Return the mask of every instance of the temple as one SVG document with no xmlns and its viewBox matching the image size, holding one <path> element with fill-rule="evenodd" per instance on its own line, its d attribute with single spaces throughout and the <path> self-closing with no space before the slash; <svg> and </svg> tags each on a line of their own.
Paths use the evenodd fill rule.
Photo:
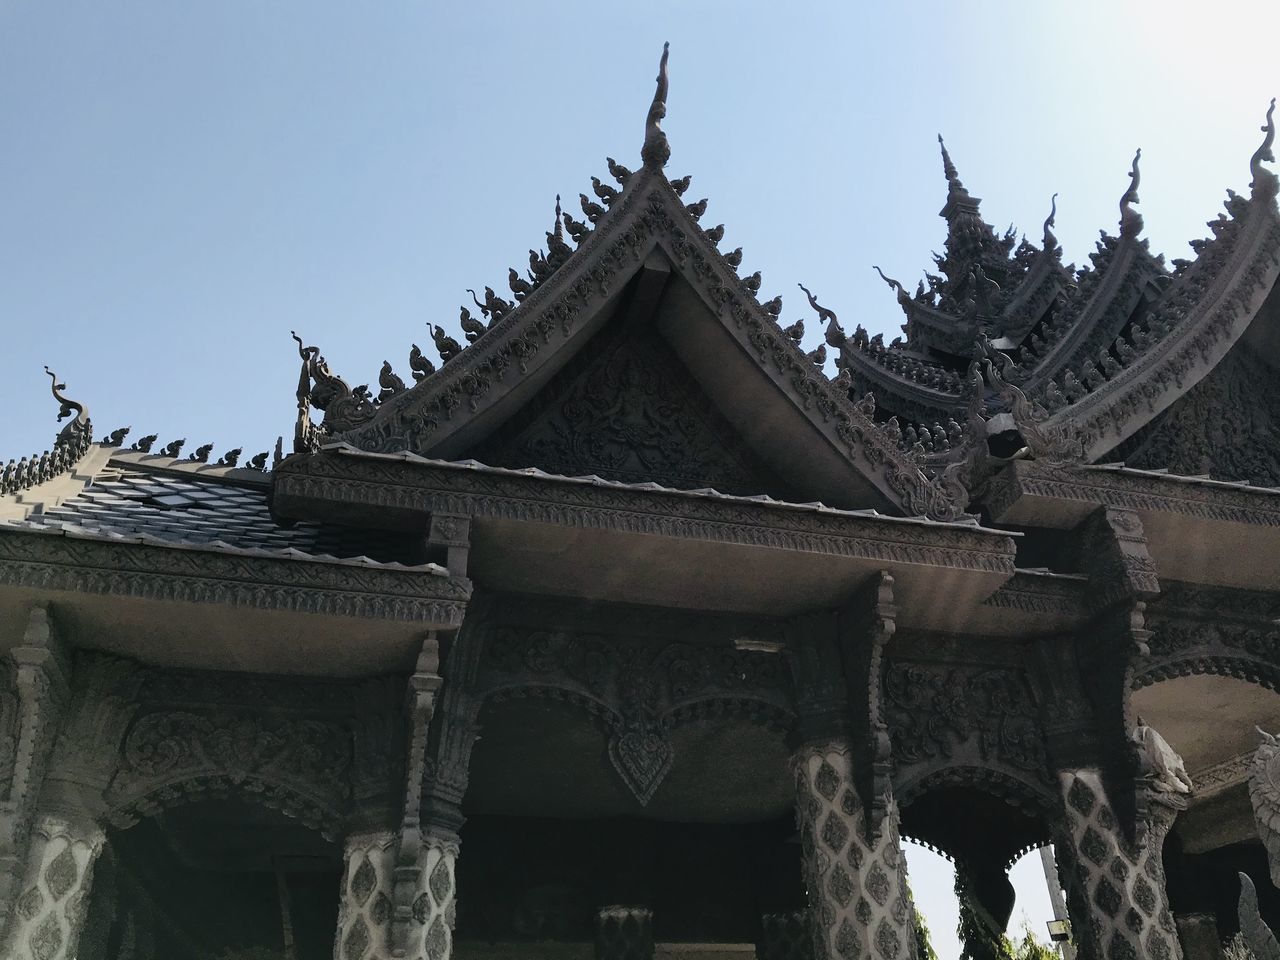
<svg viewBox="0 0 1280 960">
<path fill-rule="evenodd" d="M 501 291 L 472 292 L 456 327 L 432 326 L 433 356 L 413 344 L 404 379 L 386 362 L 374 388 L 350 385 L 301 335 L 292 450 L 250 456 L 94 433 L 87 408 L 51 373 L 62 429 L 49 452 L 9 462 L 0 479 L 0 956 L 17 960 L 314 960 L 646 960 L 692 956 L 713 960 L 908 960 L 919 953 L 902 843 L 914 839 L 954 860 L 977 925 L 969 955 L 993 959 L 1014 905 L 1006 870 L 1024 852 L 1053 844 L 1075 948 L 1081 960 L 1212 958 L 1237 930 L 1238 872 L 1251 877 L 1262 918 L 1280 929 L 1280 755 L 1254 728 L 1280 729 L 1280 241 L 1272 102 L 1243 194 L 1232 192 L 1189 262 L 1151 253 L 1137 208 L 1141 157 L 1117 172 L 1118 219 L 1083 269 L 1064 265 L 1049 213 L 1039 244 L 992 230 L 943 145 L 945 247 L 914 292 L 888 277 L 904 335 L 889 343 L 839 319 L 824 291 L 799 290 L 787 315 L 702 220 L 708 205 L 668 172 L 666 51 L 638 157 L 593 180 L 577 217 L 557 203 L 550 228 Z M 820 326 L 823 345 L 803 348 L 805 322 Z"/>
</svg>

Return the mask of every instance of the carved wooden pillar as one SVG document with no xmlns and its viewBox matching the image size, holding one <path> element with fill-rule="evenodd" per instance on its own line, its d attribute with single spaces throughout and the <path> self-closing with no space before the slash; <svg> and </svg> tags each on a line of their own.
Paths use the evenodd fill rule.
<svg viewBox="0 0 1280 960">
<path fill-rule="evenodd" d="M 1162 855 L 1163 843 L 1179 809 L 1186 803 L 1168 794 L 1148 794 L 1144 819 L 1135 839 L 1127 835 L 1105 789 L 1099 770 L 1086 768 L 1058 772 L 1062 801 L 1062 820 L 1058 827 L 1055 848 L 1064 878 L 1073 932 L 1081 960 L 1124 960 L 1135 957 L 1153 960 L 1180 960 L 1182 952 L 1166 892 Z"/>
<path fill-rule="evenodd" d="M 797 786 L 797 812 L 808 893 L 814 960 L 915 960 L 914 906 L 907 888 L 906 865 L 899 840 L 897 807 L 892 795 L 890 742 L 881 707 L 881 657 L 894 629 L 893 577 L 880 572 L 838 613 L 809 616 L 792 625 L 799 712 L 797 728 L 801 745 L 791 758 Z"/>
<path fill-rule="evenodd" d="M 756 951 L 758 960 L 813 960 L 813 937 L 807 910 L 796 910 L 791 912 L 763 914 L 761 918 L 761 932 Z"/>
<path fill-rule="evenodd" d="M 29 832 L 57 730 L 68 699 L 68 667 L 66 651 L 45 608 L 37 607 L 30 612 L 22 643 L 10 651 L 12 679 L 16 695 L 10 729 L 14 738 L 12 775 L 6 783 L 0 780 L 0 932 L 4 929 L 23 873 Z M 0 721 L 9 711 L 3 709 L 6 691 L 0 688 Z M 0 737 L 5 737 L 10 731 L 0 730 Z"/>
<path fill-rule="evenodd" d="M 344 843 L 344 868 L 339 900 L 338 927 L 335 946 L 335 960 L 386 960 L 389 956 L 389 926 L 391 915 L 392 870 L 394 864 L 396 837 L 392 831 L 373 831 L 349 834 Z"/>
<path fill-rule="evenodd" d="M 105 840 L 101 827 L 93 820 L 46 814 L 38 817 L 33 828 L 19 895 L 15 900 L 4 947 L 0 954 L 8 960 L 66 960 L 77 955 L 78 942 L 92 884 L 93 866 Z"/>
<path fill-rule="evenodd" d="M 595 953 L 596 960 L 652 960 L 654 953 L 654 941 L 652 929 L 652 912 L 648 907 L 632 905 L 610 905 L 600 908 L 596 917 Z"/>
<path fill-rule="evenodd" d="M 854 782 L 851 752 L 846 744 L 836 741 L 802 748 L 793 758 L 798 791 L 798 813 L 813 928 L 813 955 L 816 960 L 857 960 L 862 957 L 895 960 L 915 957 L 914 910 L 907 888 L 906 864 L 899 844 L 897 804 L 888 800 L 878 836 L 867 835 L 866 816 Z"/>
</svg>

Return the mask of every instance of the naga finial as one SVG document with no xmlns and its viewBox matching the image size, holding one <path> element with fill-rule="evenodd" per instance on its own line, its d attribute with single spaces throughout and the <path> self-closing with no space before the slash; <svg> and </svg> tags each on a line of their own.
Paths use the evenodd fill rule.
<svg viewBox="0 0 1280 960">
<path fill-rule="evenodd" d="M 1140 147 L 1135 154 L 1129 175 L 1131 183 L 1120 201 L 1121 218 L 1120 223 L 1120 237 L 1130 239 L 1136 238 L 1143 228 L 1143 217 L 1131 206 L 1140 202 L 1137 191 L 1140 181 L 1139 161 L 1141 156 Z"/>
<path fill-rule="evenodd" d="M 51 390 L 53 397 L 60 403 L 60 409 L 57 419 L 58 423 L 75 413 L 78 420 L 88 419 L 83 405 L 66 397 L 62 392 L 66 389 L 66 384 L 59 382 L 56 374 L 45 364 L 44 371 L 51 379 Z"/>
<path fill-rule="evenodd" d="M 53 396 L 60 404 L 57 423 L 74 414 L 74 418 L 62 428 L 57 438 L 59 444 L 72 444 L 82 451 L 91 440 L 91 424 L 87 408 L 82 404 L 66 397 L 63 392 L 66 388 L 65 383 L 61 383 L 54 372 L 46 365 L 44 369 L 51 379 L 51 388 Z"/>
<path fill-rule="evenodd" d="M 911 299 L 907 292 L 899 281 L 885 275 L 883 271 L 877 266 L 873 265 L 873 267 L 885 283 L 895 290 L 898 302 L 906 312 L 910 313 Z"/>
<path fill-rule="evenodd" d="M 1059 194 L 1055 192 L 1052 196 L 1051 201 L 1051 210 L 1043 225 L 1043 249 L 1047 252 L 1052 251 L 1057 245 L 1057 238 L 1053 233 L 1051 228 L 1055 225 L 1056 217 L 1056 198 Z"/>
<path fill-rule="evenodd" d="M 1253 178 L 1251 188 L 1255 191 L 1262 189 L 1264 184 L 1268 185 L 1274 192 L 1277 182 L 1277 175 L 1262 168 L 1262 162 L 1269 162 L 1274 163 L 1276 159 L 1272 147 L 1275 139 L 1276 129 L 1274 119 L 1274 114 L 1276 103 L 1276 98 L 1272 98 L 1266 116 L 1266 124 L 1260 128 L 1265 135 L 1263 142 L 1251 157 L 1250 167 Z"/>
<path fill-rule="evenodd" d="M 661 128 L 661 121 L 666 115 L 666 101 L 668 90 L 668 73 L 669 41 L 664 46 L 660 62 L 655 94 L 647 115 L 645 137 L 641 153 L 642 158 L 646 166 L 660 168 L 664 167 L 670 156 L 670 147 L 665 133 Z"/>
</svg>

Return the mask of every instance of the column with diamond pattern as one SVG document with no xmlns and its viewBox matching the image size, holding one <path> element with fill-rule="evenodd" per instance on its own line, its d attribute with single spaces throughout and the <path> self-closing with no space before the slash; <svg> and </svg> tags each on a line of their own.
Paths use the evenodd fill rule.
<svg viewBox="0 0 1280 960">
<path fill-rule="evenodd" d="M 92 885 L 93 867 L 105 839 L 100 827 L 90 820 L 45 815 L 37 818 L 32 830 L 26 868 L 9 923 L 2 954 L 7 960 L 65 960 L 76 956 L 80 933 Z"/>
<path fill-rule="evenodd" d="M 899 840 L 897 806 L 890 800 L 879 837 L 868 838 L 863 806 L 853 781 L 850 750 L 845 744 L 837 741 L 802 748 L 793 759 L 797 784 L 797 806 L 813 936 L 813 959 L 823 960 L 915 960 L 914 911 L 907 887 L 906 867 Z"/>
<path fill-rule="evenodd" d="M 1061 770 L 1059 777 L 1063 800 L 1063 815 L 1055 847 L 1066 892 L 1079 960 L 1181 960 L 1182 952 L 1167 897 L 1162 857 L 1163 844 L 1180 806 L 1172 796 L 1150 795 L 1144 834 L 1138 842 L 1125 836 L 1096 769 Z"/>
</svg>

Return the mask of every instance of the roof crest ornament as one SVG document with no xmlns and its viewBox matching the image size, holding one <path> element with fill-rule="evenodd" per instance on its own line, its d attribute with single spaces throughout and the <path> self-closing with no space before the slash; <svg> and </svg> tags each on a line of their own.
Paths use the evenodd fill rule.
<svg viewBox="0 0 1280 960">
<path fill-rule="evenodd" d="M 1276 132 L 1274 117 L 1276 98 L 1272 97 L 1266 116 L 1266 124 L 1260 128 L 1265 135 L 1263 142 L 1251 157 L 1250 167 L 1253 178 L 1251 188 L 1255 193 L 1264 192 L 1274 195 L 1279 181 L 1276 174 L 1261 167 L 1264 161 L 1274 163 L 1276 159 L 1272 149 Z"/>
<path fill-rule="evenodd" d="M 843 351 L 846 339 L 846 335 L 840 325 L 835 312 L 819 304 L 814 294 L 806 287 L 802 283 L 798 283 L 799 288 L 805 293 L 812 309 L 818 314 L 819 322 L 825 325 L 824 337 L 827 343 L 834 348 Z"/>
<path fill-rule="evenodd" d="M 645 137 L 641 153 L 642 158 L 646 166 L 659 169 L 663 168 L 670 157 L 670 147 L 665 133 L 661 128 L 661 121 L 666 115 L 666 101 L 668 90 L 668 72 L 669 42 L 665 42 L 661 57 L 655 94 L 647 115 Z"/>
<path fill-rule="evenodd" d="M 1134 239 L 1141 233 L 1144 224 L 1143 217 L 1131 206 L 1140 202 L 1137 191 L 1140 181 L 1139 161 L 1141 156 L 1141 148 L 1138 148 L 1133 159 L 1130 174 L 1130 185 L 1120 200 L 1121 217 L 1120 222 L 1120 237 L 1126 239 Z"/>
<path fill-rule="evenodd" d="M 58 423 L 75 413 L 75 418 L 63 428 L 59 435 L 59 440 L 84 433 L 88 439 L 87 432 L 90 426 L 90 422 L 87 408 L 82 404 L 68 398 L 63 392 L 66 388 L 66 384 L 59 382 L 56 374 L 45 364 L 44 371 L 51 379 L 51 390 L 53 397 L 61 404 L 57 419 Z"/>
<path fill-rule="evenodd" d="M 910 296 L 900 282 L 885 275 L 883 271 L 877 266 L 873 265 L 873 269 L 879 274 L 880 278 L 896 292 L 897 301 L 905 313 L 910 317 L 913 302 Z"/>
<path fill-rule="evenodd" d="M 1055 225 L 1056 219 L 1056 199 L 1059 193 L 1055 192 L 1052 196 L 1051 201 L 1051 210 L 1043 225 L 1043 239 L 1042 244 L 1045 251 L 1050 252 L 1057 247 L 1057 239 L 1051 228 Z"/>
</svg>

